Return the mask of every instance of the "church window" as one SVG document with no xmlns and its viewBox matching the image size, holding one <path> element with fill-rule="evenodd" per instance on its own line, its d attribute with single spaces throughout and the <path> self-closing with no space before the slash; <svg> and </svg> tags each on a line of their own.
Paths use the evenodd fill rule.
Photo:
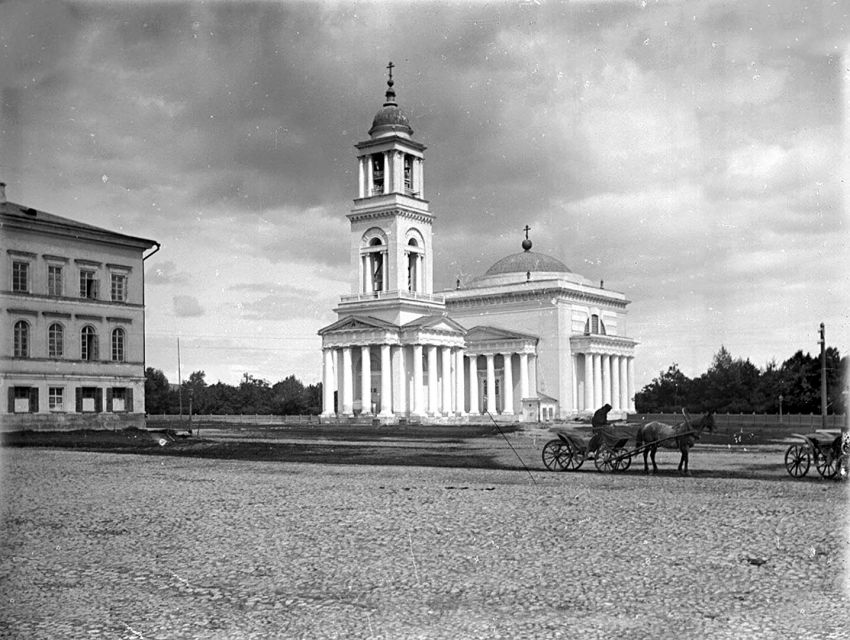
<svg viewBox="0 0 850 640">
<path fill-rule="evenodd" d="M 606 330 L 603 322 L 597 314 L 593 314 L 586 323 L 585 328 L 585 334 L 588 335 L 592 334 L 599 335 L 606 335 Z"/>
<path fill-rule="evenodd" d="M 383 154 L 376 154 L 371 156 L 372 168 L 372 195 L 381 195 L 384 191 L 384 161 Z"/>
<path fill-rule="evenodd" d="M 372 290 L 376 292 L 384 290 L 384 252 L 381 250 L 373 251 L 370 253 L 371 263 Z M 370 247 L 375 248 L 383 248 L 382 241 L 378 238 L 373 238 L 370 242 Z"/>
<path fill-rule="evenodd" d="M 416 239 L 409 239 L 408 246 L 412 249 L 414 249 L 407 252 L 408 268 L 408 291 L 413 292 L 418 291 L 418 271 L 419 253 L 415 249 L 418 248 Z"/>
<path fill-rule="evenodd" d="M 404 183 L 405 191 L 408 195 L 413 193 L 413 157 L 409 155 L 404 155 Z"/>
</svg>

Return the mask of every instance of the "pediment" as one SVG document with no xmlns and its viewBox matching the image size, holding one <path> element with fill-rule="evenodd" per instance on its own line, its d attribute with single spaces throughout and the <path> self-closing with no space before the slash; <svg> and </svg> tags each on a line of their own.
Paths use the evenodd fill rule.
<svg viewBox="0 0 850 640">
<path fill-rule="evenodd" d="M 343 331 L 372 330 L 398 330 L 398 326 L 383 320 L 369 316 L 350 315 L 342 318 L 318 331 L 318 335 L 324 335 L 328 333 Z"/>
<path fill-rule="evenodd" d="M 495 327 L 487 326 L 476 326 L 468 330 L 466 337 L 467 343 L 495 341 L 516 340 L 538 340 L 537 336 L 517 332 Z"/>
<path fill-rule="evenodd" d="M 403 325 L 403 329 L 417 329 L 438 332 L 466 334 L 467 330 L 461 324 L 449 317 L 443 314 L 439 315 L 422 316 Z"/>
</svg>

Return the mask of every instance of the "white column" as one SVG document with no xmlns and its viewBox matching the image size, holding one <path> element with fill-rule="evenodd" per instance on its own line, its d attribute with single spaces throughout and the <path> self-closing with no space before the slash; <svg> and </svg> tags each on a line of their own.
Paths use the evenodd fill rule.
<svg viewBox="0 0 850 640">
<path fill-rule="evenodd" d="M 576 354 L 571 354 L 571 378 L 572 392 L 571 411 L 576 412 L 579 410 L 578 386 L 578 374 L 577 370 L 578 364 L 578 359 Z"/>
<path fill-rule="evenodd" d="M 374 182 L 374 176 L 373 172 L 372 159 L 371 155 L 365 157 L 366 165 L 366 196 L 371 196 L 374 194 L 372 193 Z"/>
<path fill-rule="evenodd" d="M 530 381 L 529 379 L 531 397 L 537 397 L 539 389 L 537 373 L 537 365 L 538 359 L 537 354 L 529 354 L 529 373 Z"/>
<path fill-rule="evenodd" d="M 469 356 L 469 397 L 470 405 L 469 414 L 476 415 L 480 414 L 479 403 L 478 376 L 477 362 L 478 356 L 476 353 Z"/>
<path fill-rule="evenodd" d="M 620 411 L 620 397 L 621 393 L 620 388 L 620 356 L 616 355 L 611 355 L 611 381 L 612 385 L 611 394 L 611 404 L 614 411 Z"/>
<path fill-rule="evenodd" d="M 391 363 L 391 349 L 389 344 L 383 344 L 381 347 L 381 397 L 380 402 L 381 406 L 380 413 L 381 416 L 388 416 L 392 415 L 392 386 Z"/>
<path fill-rule="evenodd" d="M 382 251 L 382 291 L 388 291 L 390 290 L 388 274 L 389 259 L 388 261 L 389 251 Z"/>
<path fill-rule="evenodd" d="M 514 415 L 514 397 L 512 363 L 512 352 L 502 354 L 503 358 L 504 379 L 503 400 L 503 415 Z"/>
<path fill-rule="evenodd" d="M 423 368 L 423 346 L 418 344 L 413 346 L 413 414 L 420 416 L 424 415 L 424 391 Z"/>
<path fill-rule="evenodd" d="M 439 411 L 438 401 L 439 397 L 437 366 L 437 349 L 436 345 L 427 345 L 428 369 L 428 375 L 429 393 L 427 410 L 429 415 L 436 415 Z"/>
<path fill-rule="evenodd" d="M 603 380 L 602 391 L 603 393 L 602 404 L 611 404 L 611 367 L 610 356 L 607 354 L 602 354 L 602 370 Z"/>
<path fill-rule="evenodd" d="M 365 182 L 365 172 L 364 165 L 365 157 L 360 157 L 358 164 L 358 198 L 364 198 Z"/>
<path fill-rule="evenodd" d="M 492 415 L 497 412 L 496 406 L 495 387 L 495 375 L 494 354 L 486 354 L 486 367 L 487 377 L 486 381 L 487 397 L 487 411 Z"/>
<path fill-rule="evenodd" d="M 424 161 L 420 158 L 417 163 L 419 168 L 419 179 L 417 188 L 419 193 L 419 197 L 424 199 Z"/>
<path fill-rule="evenodd" d="M 629 404 L 628 393 L 628 358 L 623 355 L 620 359 L 620 369 L 619 373 L 620 381 L 620 408 L 624 411 L 628 411 Z"/>
<path fill-rule="evenodd" d="M 395 152 L 393 160 L 394 167 L 393 168 L 394 179 L 393 192 L 398 193 L 404 193 L 404 153 L 399 151 L 400 152 Z"/>
<path fill-rule="evenodd" d="M 583 410 L 586 411 L 593 410 L 592 408 L 594 404 L 593 381 L 594 377 L 593 366 L 593 356 L 589 353 L 584 353 L 584 370 L 585 374 L 584 381 L 585 385 L 584 404 Z"/>
<path fill-rule="evenodd" d="M 594 411 L 600 407 L 602 403 L 602 377 L 601 354 L 593 354 L 593 371 L 594 375 L 593 382 L 593 405 L 589 408 Z"/>
<path fill-rule="evenodd" d="M 519 353 L 520 361 L 520 389 L 521 401 L 526 398 L 530 397 L 529 392 L 528 356 L 528 353 Z"/>
<path fill-rule="evenodd" d="M 323 407 L 322 416 L 330 416 L 334 415 L 334 399 L 333 392 L 336 385 L 333 382 L 334 369 L 333 364 L 333 349 L 329 348 L 323 348 Z"/>
<path fill-rule="evenodd" d="M 400 415 L 404 415 L 408 412 L 407 397 L 407 370 L 405 364 L 405 357 L 404 346 L 398 346 L 394 345 L 392 348 L 392 369 L 393 389 L 392 393 L 393 401 L 393 412 Z"/>
<path fill-rule="evenodd" d="M 635 392 L 634 381 L 635 377 L 634 362 L 634 357 L 628 357 L 628 411 L 635 412 L 634 400 Z"/>
<path fill-rule="evenodd" d="M 458 348 L 455 352 L 455 403 L 455 411 L 457 415 L 463 415 L 465 406 L 465 395 L 464 391 L 465 387 L 464 364 L 464 354 L 463 349 Z"/>
<path fill-rule="evenodd" d="M 371 415 L 371 372 L 370 347 L 368 346 L 361 346 L 361 415 Z"/>
<path fill-rule="evenodd" d="M 450 415 L 452 411 L 451 356 L 451 348 L 447 346 L 443 346 L 441 351 L 442 379 L 442 397 L 441 410 L 444 415 Z"/>
<path fill-rule="evenodd" d="M 352 407 L 353 399 L 352 360 L 350 347 L 344 347 L 342 351 L 342 370 L 343 386 L 341 403 L 342 405 L 342 413 L 347 416 L 353 416 L 353 411 Z"/>
<path fill-rule="evenodd" d="M 387 194 L 390 193 L 390 185 L 391 179 L 389 161 L 389 152 L 383 152 L 383 173 L 384 177 L 383 182 L 383 194 Z"/>
</svg>

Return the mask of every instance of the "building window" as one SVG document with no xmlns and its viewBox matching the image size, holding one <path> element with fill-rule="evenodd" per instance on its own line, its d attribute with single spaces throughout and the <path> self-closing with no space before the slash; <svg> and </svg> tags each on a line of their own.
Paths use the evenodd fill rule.
<svg viewBox="0 0 850 640">
<path fill-rule="evenodd" d="M 22 261 L 13 261 L 12 268 L 12 292 L 29 293 L 29 263 Z"/>
<path fill-rule="evenodd" d="M 79 413 L 101 412 L 102 390 L 97 387 L 79 387 L 76 393 L 76 411 Z"/>
<path fill-rule="evenodd" d="M 384 161 L 383 154 L 376 154 L 371 156 L 373 185 L 372 186 L 372 195 L 379 195 L 384 193 Z"/>
<path fill-rule="evenodd" d="M 599 335 L 606 335 L 606 330 L 604 324 L 601 319 L 597 314 L 593 314 L 586 323 L 584 331 L 586 335 L 594 334 Z"/>
<path fill-rule="evenodd" d="M 26 321 L 20 320 L 14 324 L 14 357 L 21 358 L 28 358 L 30 354 L 30 326 Z"/>
<path fill-rule="evenodd" d="M 114 387 L 107 390 L 107 412 L 127 412 L 132 411 L 132 388 Z"/>
<path fill-rule="evenodd" d="M 115 328 L 112 333 L 112 360 L 118 362 L 125 362 L 125 331 L 121 328 Z"/>
<path fill-rule="evenodd" d="M 81 360 L 93 361 L 98 359 L 98 342 L 96 330 L 92 326 L 88 325 L 81 330 Z"/>
<path fill-rule="evenodd" d="M 15 387 L 9 387 L 9 400 L 8 413 L 34 413 L 38 412 L 38 387 L 27 387 L 17 386 Z"/>
<path fill-rule="evenodd" d="M 404 186 L 406 194 L 413 194 L 413 157 L 409 155 L 404 155 Z"/>
<path fill-rule="evenodd" d="M 84 269 L 80 271 L 80 298 L 97 299 L 98 295 L 98 284 L 96 271 Z"/>
<path fill-rule="evenodd" d="M 62 266 L 56 265 L 48 265 L 48 295 L 55 296 L 63 296 L 63 270 Z"/>
<path fill-rule="evenodd" d="M 124 274 L 119 274 L 113 273 L 111 276 L 111 300 L 114 301 L 123 302 L 127 300 L 127 276 Z"/>
<path fill-rule="evenodd" d="M 64 411 L 64 387 L 49 387 L 49 392 L 48 396 L 49 404 L 49 410 L 59 412 Z"/>
<path fill-rule="evenodd" d="M 64 329 L 62 325 L 58 323 L 52 323 L 48 330 L 48 356 L 52 358 L 61 358 L 64 354 Z"/>
<path fill-rule="evenodd" d="M 371 265 L 370 270 L 372 281 L 372 290 L 375 292 L 384 291 L 384 254 L 382 250 L 382 244 L 380 238 L 375 238 L 370 241 L 370 246 L 380 250 L 374 251 L 370 254 L 370 261 Z"/>
</svg>

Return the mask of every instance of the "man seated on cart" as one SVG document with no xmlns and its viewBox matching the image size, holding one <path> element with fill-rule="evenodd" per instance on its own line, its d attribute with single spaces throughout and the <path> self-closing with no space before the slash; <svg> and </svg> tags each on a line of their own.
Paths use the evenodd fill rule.
<svg viewBox="0 0 850 640">
<path fill-rule="evenodd" d="M 608 414 L 612 409 L 611 405 L 606 403 L 594 413 L 591 421 L 592 431 L 592 436 L 588 444 L 588 454 L 595 454 L 603 444 L 607 442 L 613 444 L 617 439 L 615 433 L 608 420 Z"/>
</svg>

